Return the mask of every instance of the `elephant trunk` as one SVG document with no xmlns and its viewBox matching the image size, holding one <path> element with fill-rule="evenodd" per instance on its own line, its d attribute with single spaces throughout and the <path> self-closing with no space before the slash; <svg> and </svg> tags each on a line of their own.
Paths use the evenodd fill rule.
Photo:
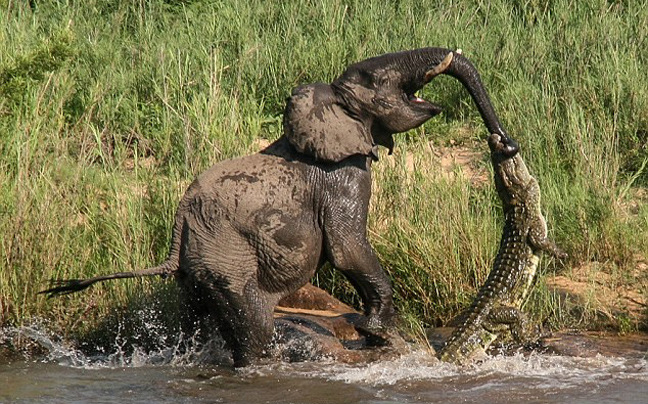
<svg viewBox="0 0 648 404">
<path fill-rule="evenodd" d="M 467 90 L 476 104 L 482 118 L 490 134 L 499 134 L 503 140 L 503 143 L 507 145 L 506 154 L 509 156 L 516 154 L 519 149 L 517 142 L 510 138 L 502 126 L 498 117 L 493 107 L 487 92 L 481 80 L 477 70 L 468 59 L 458 52 L 442 48 L 426 48 L 414 52 L 421 52 L 418 56 L 420 60 L 425 61 L 427 68 L 425 75 L 425 81 L 428 82 L 435 76 L 439 74 L 444 74 L 449 75 L 459 80 Z"/>
</svg>

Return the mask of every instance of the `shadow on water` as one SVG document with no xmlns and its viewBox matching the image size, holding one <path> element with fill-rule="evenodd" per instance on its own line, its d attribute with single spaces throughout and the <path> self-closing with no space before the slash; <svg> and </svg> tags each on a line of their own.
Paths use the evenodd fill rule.
<svg viewBox="0 0 648 404">
<path fill-rule="evenodd" d="M 85 354 L 50 332 L 43 326 L 36 325 L 29 327 L 0 329 L 0 345 L 19 334 L 43 347 L 44 354 L 36 357 L 24 357 L 16 360 L 0 359 L 0 402 L 5 403 L 240 403 L 485 403 L 645 403 L 648 396 L 648 364 L 645 347 L 625 356 L 601 355 L 590 349 L 586 357 L 569 355 L 537 354 L 494 357 L 474 366 L 460 367 L 439 362 L 425 350 L 413 348 L 411 352 L 394 359 L 358 364 L 343 364 L 329 360 L 297 363 L 275 362 L 238 370 L 208 364 L 225 355 L 221 342 L 198 343 L 194 336 L 186 335 L 176 338 L 158 337 L 171 343 L 160 343 L 153 349 L 144 349 L 131 340 L 115 339 L 111 347 L 102 353 Z"/>
</svg>

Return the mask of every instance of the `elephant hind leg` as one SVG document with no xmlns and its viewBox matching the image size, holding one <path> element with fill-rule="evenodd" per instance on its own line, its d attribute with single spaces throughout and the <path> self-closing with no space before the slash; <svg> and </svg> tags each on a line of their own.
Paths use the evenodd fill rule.
<svg viewBox="0 0 648 404">
<path fill-rule="evenodd" d="M 201 305 L 209 315 L 215 318 L 218 325 L 218 331 L 231 351 L 235 367 L 247 366 L 256 360 L 269 355 L 268 349 L 271 344 L 274 330 L 273 311 L 276 302 L 272 302 L 262 296 L 256 287 L 251 281 L 244 289 L 243 295 L 234 292 L 225 287 L 213 286 L 207 291 L 203 290 L 203 296 Z"/>
<path fill-rule="evenodd" d="M 234 299 L 241 302 L 243 307 L 239 312 L 241 315 L 228 317 L 231 323 L 230 329 L 232 329 L 235 337 L 233 343 L 233 352 L 234 364 L 236 367 L 250 364 L 250 362 L 270 355 L 269 349 L 272 342 L 274 331 L 274 324 L 273 311 L 277 301 L 260 292 L 255 282 L 251 281 L 246 285 L 242 299 Z"/>
<path fill-rule="evenodd" d="M 222 221 L 206 227 L 203 221 L 199 221 L 184 231 L 177 279 L 183 286 L 189 297 L 194 299 L 200 308 L 216 320 L 219 332 L 232 352 L 235 366 L 244 366 L 257 358 L 265 356 L 273 334 L 273 309 L 277 302 L 271 294 L 261 291 L 257 282 L 258 264 L 254 249 L 249 244 L 229 223 Z"/>
</svg>

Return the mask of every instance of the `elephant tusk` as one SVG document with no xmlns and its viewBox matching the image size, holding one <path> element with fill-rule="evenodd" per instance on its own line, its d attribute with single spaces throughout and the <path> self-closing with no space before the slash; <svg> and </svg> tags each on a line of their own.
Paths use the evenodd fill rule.
<svg viewBox="0 0 648 404">
<path fill-rule="evenodd" d="M 450 52 L 440 63 L 433 68 L 426 72 L 425 77 L 425 82 L 427 83 L 432 80 L 432 78 L 444 72 L 450 65 L 453 59 L 454 53 Z"/>
</svg>

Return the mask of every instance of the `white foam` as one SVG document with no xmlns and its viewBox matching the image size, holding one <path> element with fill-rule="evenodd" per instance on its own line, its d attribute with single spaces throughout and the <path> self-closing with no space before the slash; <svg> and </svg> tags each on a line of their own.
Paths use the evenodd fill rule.
<svg viewBox="0 0 648 404">
<path fill-rule="evenodd" d="M 491 357 L 478 364 L 462 367 L 440 362 L 424 351 L 417 351 L 394 360 L 377 362 L 362 366 L 348 366 L 334 365 L 327 370 L 312 374 L 332 380 L 376 386 L 427 381 L 438 383 L 450 381 L 455 382 L 460 379 L 483 380 L 473 388 L 493 388 L 495 384 L 505 383 L 510 379 L 528 379 L 529 385 L 535 388 L 561 389 L 581 386 L 585 383 L 600 386 L 617 379 L 632 379 L 648 382 L 648 361 L 644 359 L 630 359 L 598 355 L 591 358 L 585 358 L 538 354 Z"/>
<path fill-rule="evenodd" d="M 443 385 L 450 384 L 461 384 L 464 391 L 488 389 L 513 383 L 523 383 L 529 389 L 558 391 L 578 386 L 602 386 L 621 380 L 648 382 L 648 360 L 631 358 L 611 357 L 599 355 L 587 358 L 540 354 L 491 357 L 478 364 L 463 367 L 441 362 L 425 350 L 419 349 L 393 360 L 385 360 L 359 365 L 340 364 L 330 360 L 302 363 L 275 363 L 247 368 L 238 373 L 243 377 L 255 377 L 271 375 L 320 379 L 375 387 L 427 383 Z M 171 337 L 152 326 L 147 329 L 159 340 L 154 349 L 144 350 L 133 338 L 125 339 L 119 331 L 112 345 L 96 355 L 90 356 L 64 340 L 48 331 L 48 326 L 41 321 L 21 327 L 0 329 L 0 343 L 8 343 L 17 338 L 28 339 L 46 349 L 48 353 L 41 360 L 68 366 L 88 369 L 153 366 L 196 366 L 228 363 L 229 354 L 220 339 L 214 339 L 206 343 L 199 343 L 195 335 L 182 335 Z"/>
</svg>

